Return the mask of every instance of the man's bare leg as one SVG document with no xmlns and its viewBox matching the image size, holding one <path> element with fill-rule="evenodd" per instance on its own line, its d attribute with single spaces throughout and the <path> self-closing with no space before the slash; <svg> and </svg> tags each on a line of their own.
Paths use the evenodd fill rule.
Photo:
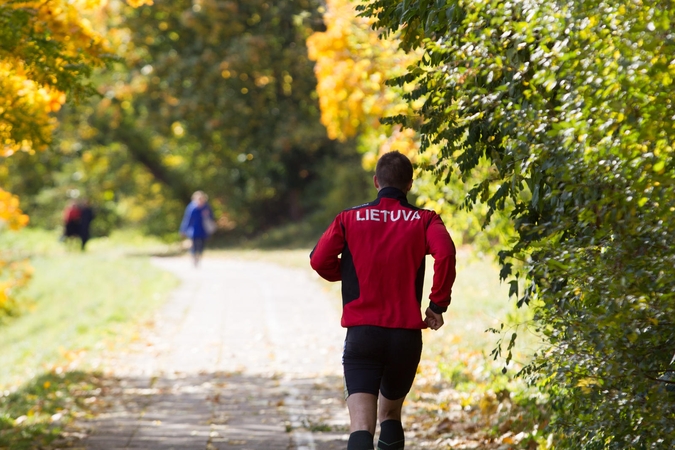
<svg viewBox="0 0 675 450">
<path fill-rule="evenodd" d="M 373 449 L 373 438 L 375 430 L 377 417 L 377 396 L 365 393 L 357 393 L 349 395 L 347 399 L 347 404 L 350 416 L 350 436 L 348 444 L 348 450 L 366 450 Z"/>
<path fill-rule="evenodd" d="M 381 428 L 377 446 L 378 450 L 403 450 L 405 443 L 404 433 L 401 422 L 402 408 L 405 397 L 395 400 L 389 400 L 380 394 L 379 401 L 378 417 Z"/>
</svg>

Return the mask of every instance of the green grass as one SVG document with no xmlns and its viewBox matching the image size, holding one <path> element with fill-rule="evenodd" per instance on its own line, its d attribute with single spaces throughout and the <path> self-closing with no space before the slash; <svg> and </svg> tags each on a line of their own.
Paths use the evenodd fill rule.
<svg viewBox="0 0 675 450">
<path fill-rule="evenodd" d="M 23 295 L 30 306 L 29 310 L 0 329 L 0 347 L 4 349 L 0 356 L 0 386 L 12 385 L 32 377 L 62 361 L 74 358 L 77 353 L 103 350 L 116 342 L 129 336 L 128 323 L 145 317 L 163 301 L 169 289 L 176 285 L 173 277 L 152 266 L 146 259 L 111 256 L 104 254 L 89 253 L 85 254 L 64 254 L 57 257 L 34 257 L 31 261 L 34 268 L 34 277 Z"/>
<path fill-rule="evenodd" d="M 438 332 L 428 332 L 425 336 L 429 346 L 440 342 L 450 342 L 454 345 L 472 351 L 483 351 L 494 345 L 495 339 L 494 335 L 484 332 L 491 327 L 499 327 L 513 307 L 508 297 L 508 286 L 500 283 L 496 264 L 487 256 L 473 254 L 468 246 L 458 249 L 457 262 L 457 275 L 452 294 L 452 302 L 444 316 L 445 324 Z M 429 258 L 427 262 L 427 272 L 424 298 L 428 298 L 432 280 L 433 259 Z"/>
<path fill-rule="evenodd" d="M 120 236 L 105 240 L 94 240 L 88 252 L 68 251 L 48 233 L 31 230 L 22 236 L 15 236 L 14 249 L 32 254 L 30 262 L 34 270 L 33 278 L 20 297 L 25 309 L 21 315 L 0 327 L 0 385 L 0 389 L 22 382 L 61 362 L 72 359 L 76 353 L 100 351 L 121 340 L 128 339 L 132 332 L 129 325 L 145 318 L 163 302 L 168 292 L 178 284 L 175 278 L 150 264 L 148 258 L 125 256 L 124 250 L 151 248 L 158 243 L 136 237 L 139 242 Z"/>
<path fill-rule="evenodd" d="M 0 248 L 5 253 L 20 256 L 51 256 L 55 257 L 67 254 L 79 254 L 79 240 L 66 243 L 60 241 L 60 230 L 47 230 L 32 228 L 27 228 L 17 232 L 0 232 Z M 91 239 L 87 245 L 87 254 L 98 253 L 104 253 L 108 255 L 127 256 L 157 254 L 170 254 L 177 251 L 179 244 L 168 244 L 157 238 L 145 236 L 134 230 L 123 229 L 117 231 L 106 237 Z"/>
<path fill-rule="evenodd" d="M 178 283 L 176 278 L 152 265 L 147 257 L 131 256 L 140 254 L 165 253 L 170 249 L 159 241 L 143 237 L 131 232 L 118 233 L 109 238 L 93 240 L 85 253 L 58 241 L 58 233 L 29 229 L 16 233 L 0 234 L 0 245 L 6 258 L 29 258 L 34 271 L 32 279 L 19 298 L 19 315 L 5 320 L 0 329 L 0 448 L 33 448 L 44 445 L 59 435 L 60 427 L 86 408 L 82 401 L 96 385 L 97 363 L 102 352 L 123 349 Z"/>
<path fill-rule="evenodd" d="M 72 417 L 87 416 L 92 405 L 104 385 L 103 380 L 93 373 L 80 371 L 59 372 L 48 372 L 36 377 L 16 390 L 3 396 L 0 400 L 0 449 L 19 450 L 28 450 L 38 448 L 53 448 L 48 445 L 60 437 L 63 430 L 62 426 L 67 424 Z"/>
</svg>

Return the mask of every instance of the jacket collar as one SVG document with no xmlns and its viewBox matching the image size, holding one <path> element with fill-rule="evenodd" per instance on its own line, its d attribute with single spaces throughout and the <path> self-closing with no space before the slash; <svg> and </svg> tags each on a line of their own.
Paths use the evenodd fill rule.
<svg viewBox="0 0 675 450">
<path fill-rule="evenodd" d="M 385 197 L 388 198 L 392 198 L 400 200 L 407 202 L 406 194 L 402 191 L 397 188 L 393 187 L 384 187 L 379 190 L 378 195 L 378 199 Z"/>
</svg>

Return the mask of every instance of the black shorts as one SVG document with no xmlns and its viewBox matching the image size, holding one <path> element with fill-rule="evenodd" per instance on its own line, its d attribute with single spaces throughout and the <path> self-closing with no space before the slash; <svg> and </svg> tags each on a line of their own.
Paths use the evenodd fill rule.
<svg viewBox="0 0 675 450">
<path fill-rule="evenodd" d="M 344 345 L 343 362 L 345 385 L 345 398 L 354 393 L 369 393 L 377 396 L 379 392 L 387 399 L 396 400 L 406 396 L 412 386 L 420 359 L 422 348 L 422 335 L 421 330 L 400 329 L 393 329 L 374 326 L 357 326 L 348 328 Z"/>
</svg>

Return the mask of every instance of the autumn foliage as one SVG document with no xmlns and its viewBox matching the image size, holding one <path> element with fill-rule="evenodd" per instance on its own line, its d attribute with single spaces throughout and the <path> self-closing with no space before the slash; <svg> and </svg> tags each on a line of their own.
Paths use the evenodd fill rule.
<svg viewBox="0 0 675 450">
<path fill-rule="evenodd" d="M 109 51 L 103 38 L 92 29 L 89 21 L 83 17 L 83 12 L 92 11 L 98 4 L 97 0 L 66 1 L 62 0 L 32 1 L 7 0 L 0 3 L 0 156 L 8 156 L 18 151 L 32 151 L 45 149 L 49 143 L 56 123 L 52 113 L 58 111 L 65 102 L 67 92 L 79 97 L 91 92 L 87 79 L 93 67 L 101 66 Z"/>
<path fill-rule="evenodd" d="M 46 0 L 40 1 L 0 0 L 0 158 L 6 158 L 20 151 L 31 153 L 44 150 L 50 145 L 57 121 L 54 115 L 66 101 L 67 94 L 77 101 L 95 91 L 88 81 L 94 68 L 103 66 L 111 59 L 110 50 L 103 35 L 92 28 L 92 21 L 101 2 L 97 0 Z M 6 254 L 0 254 L 0 313 L 11 309 L 18 289 L 25 285 L 30 276 L 30 269 L 25 261 L 17 260 Z M 20 229 L 28 223 L 28 217 L 19 208 L 19 198 L 0 188 L 0 231 Z"/>
<path fill-rule="evenodd" d="M 17 230 L 28 224 L 28 216 L 22 213 L 21 209 L 19 207 L 19 202 L 18 198 L 5 191 L 0 188 L 0 230 L 5 227 L 7 227 L 12 230 Z"/>
<path fill-rule="evenodd" d="M 16 292 L 27 283 L 31 275 L 31 269 L 25 261 L 20 260 L 14 261 L 0 253 L 0 320 L 7 311 L 13 310 Z M 5 227 L 13 230 L 17 230 L 28 224 L 28 216 L 23 214 L 19 206 L 19 201 L 17 197 L 1 189 L 0 190 L 0 233 Z"/>
<path fill-rule="evenodd" d="M 400 75 L 416 58 L 416 54 L 408 54 L 398 49 L 398 42 L 393 39 L 379 39 L 378 34 L 372 27 L 373 20 L 357 17 L 354 2 L 347 0 L 328 0 L 324 20 L 327 31 L 314 33 L 307 42 L 310 59 L 316 61 L 317 90 L 320 102 L 322 123 L 326 126 L 329 137 L 343 141 L 356 137 L 359 133 L 380 132 L 380 118 L 405 112 L 410 107 L 403 99 L 401 91 L 385 84 L 388 79 Z M 395 149 L 405 151 L 412 157 L 417 148 L 412 148 L 412 135 L 405 132 L 394 131 L 386 140 L 381 140 L 377 143 L 386 151 Z"/>
</svg>

